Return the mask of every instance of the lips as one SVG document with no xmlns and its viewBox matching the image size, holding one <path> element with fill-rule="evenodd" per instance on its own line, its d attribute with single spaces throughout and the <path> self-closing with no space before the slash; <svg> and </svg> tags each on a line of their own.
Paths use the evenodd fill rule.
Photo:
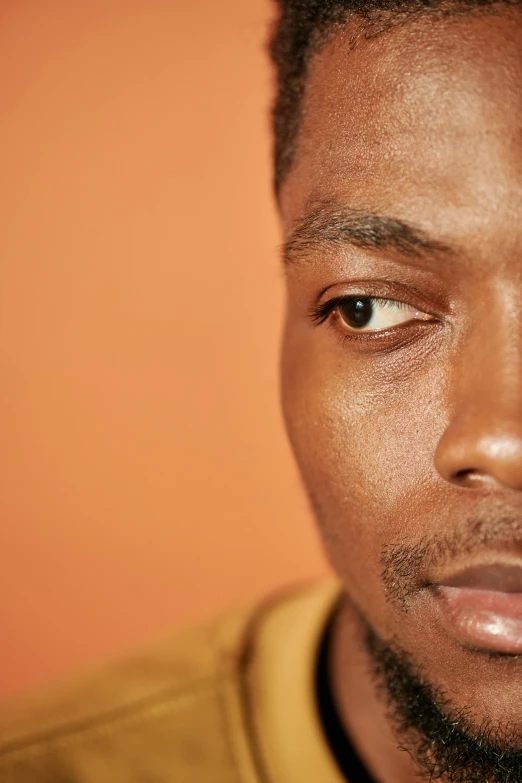
<svg viewBox="0 0 522 783">
<path fill-rule="evenodd" d="M 497 564 L 471 567 L 442 580 L 433 587 L 436 597 L 442 621 L 449 633 L 463 645 L 508 654 L 522 654 L 522 567 L 517 565 Z"/>
</svg>

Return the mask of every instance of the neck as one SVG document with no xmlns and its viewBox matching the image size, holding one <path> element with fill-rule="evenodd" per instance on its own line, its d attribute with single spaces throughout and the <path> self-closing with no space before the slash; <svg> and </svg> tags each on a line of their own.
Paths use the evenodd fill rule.
<svg viewBox="0 0 522 783">
<path fill-rule="evenodd" d="M 343 725 L 363 763 L 377 783 L 418 783 L 418 768 L 406 752 L 398 748 L 398 743 L 386 714 L 386 704 L 378 695 L 370 670 L 368 656 L 363 644 L 364 628 L 355 610 L 346 600 L 335 618 L 329 654 L 329 672 L 335 703 Z"/>
</svg>

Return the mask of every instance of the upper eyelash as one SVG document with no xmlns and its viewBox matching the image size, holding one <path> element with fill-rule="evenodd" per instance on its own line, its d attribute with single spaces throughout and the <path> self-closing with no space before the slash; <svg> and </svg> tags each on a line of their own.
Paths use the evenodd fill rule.
<svg viewBox="0 0 522 783">
<path fill-rule="evenodd" d="M 378 303 L 385 306 L 397 306 L 401 309 L 406 309 L 409 305 L 400 301 L 387 298 L 360 296 L 351 296 L 343 295 L 331 299 L 323 303 L 313 307 L 310 313 L 310 317 L 313 324 L 318 325 L 324 323 L 335 309 L 344 301 L 354 299 L 363 299 L 371 302 L 372 305 Z"/>
</svg>

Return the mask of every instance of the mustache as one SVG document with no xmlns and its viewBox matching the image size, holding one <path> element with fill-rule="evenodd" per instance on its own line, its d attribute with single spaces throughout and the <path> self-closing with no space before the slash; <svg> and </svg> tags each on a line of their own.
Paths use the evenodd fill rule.
<svg viewBox="0 0 522 783">
<path fill-rule="evenodd" d="M 475 517 L 450 533 L 437 532 L 424 536 L 415 543 L 404 540 L 386 545 L 381 550 L 380 564 L 382 567 L 381 578 L 387 600 L 406 606 L 410 597 L 431 584 L 426 574 L 464 555 L 475 555 L 487 549 L 518 544 L 522 554 L 522 515 L 490 513 Z"/>
</svg>

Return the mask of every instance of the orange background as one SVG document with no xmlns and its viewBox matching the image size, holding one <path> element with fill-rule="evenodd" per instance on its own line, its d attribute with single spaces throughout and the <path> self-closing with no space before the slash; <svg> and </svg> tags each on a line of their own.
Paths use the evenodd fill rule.
<svg viewBox="0 0 522 783">
<path fill-rule="evenodd" d="M 278 405 L 277 358 L 284 286 L 277 256 L 277 223 L 270 190 L 270 143 L 268 129 L 271 75 L 263 48 L 272 7 L 264 0 L 3 0 L 0 10 L 1 181 L 0 288 L 1 445 L 0 458 L 0 696 L 26 689 L 142 644 L 285 583 L 325 571 L 317 540 L 284 436 Z"/>
</svg>

